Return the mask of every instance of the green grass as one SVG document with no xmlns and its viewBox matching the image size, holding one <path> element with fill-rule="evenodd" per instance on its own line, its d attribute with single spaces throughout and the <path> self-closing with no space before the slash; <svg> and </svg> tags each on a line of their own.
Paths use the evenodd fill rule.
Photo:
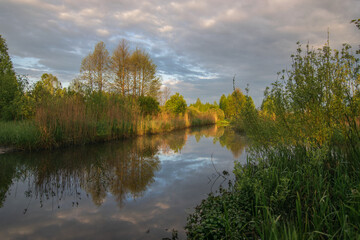
<svg viewBox="0 0 360 240">
<path fill-rule="evenodd" d="M 351 152 L 343 152 L 325 147 L 308 149 L 301 146 L 292 147 L 286 146 L 279 146 L 269 149 L 255 149 L 250 155 L 248 164 L 244 166 L 237 164 L 234 171 L 237 183 L 228 190 L 222 190 L 218 196 L 211 195 L 197 207 L 195 213 L 189 216 L 186 228 L 189 239 L 360 239 L 360 196 L 359 159 L 355 159 Z"/>
<path fill-rule="evenodd" d="M 40 140 L 40 134 L 39 130 L 33 121 L 20 121 L 8 122 L 0 121 L 0 145 L 5 146 L 14 146 L 18 148 L 29 149 L 37 148 Z"/>
</svg>

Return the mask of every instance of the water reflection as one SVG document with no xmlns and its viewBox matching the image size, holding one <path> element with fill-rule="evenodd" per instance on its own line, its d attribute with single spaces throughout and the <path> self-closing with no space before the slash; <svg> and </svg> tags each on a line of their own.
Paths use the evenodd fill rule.
<svg viewBox="0 0 360 240">
<path fill-rule="evenodd" d="M 81 188 L 90 196 L 95 205 L 100 206 L 103 202 L 108 192 L 115 196 L 120 208 L 122 205 L 125 197 L 129 195 L 133 198 L 139 197 L 154 180 L 154 173 L 160 169 L 160 162 L 156 154 L 158 151 L 158 143 L 148 138 L 139 138 L 133 141 L 125 141 L 120 143 L 104 144 L 97 146 L 85 147 L 74 149 L 58 150 L 52 153 L 46 152 L 33 153 L 28 155 L 24 154 L 15 154 L 3 156 L 0 163 L 0 169 L 6 174 L 1 174 L 1 205 L 5 199 L 5 193 L 13 181 L 26 180 L 28 188 L 25 192 L 26 198 L 32 198 L 39 199 L 41 208 L 43 206 L 43 202 L 50 199 L 55 200 L 59 209 L 63 198 L 71 196 L 73 205 L 78 205 L 82 197 L 80 191 Z"/>
<path fill-rule="evenodd" d="M 185 207 L 179 203 L 172 205 L 180 198 L 177 194 L 193 197 L 199 188 L 205 188 L 200 182 L 195 186 L 194 182 L 203 179 L 206 185 L 207 178 L 198 173 L 202 171 L 207 176 L 215 171 L 198 164 L 201 159 L 208 159 L 213 150 L 216 159 L 219 150 L 218 143 L 232 152 L 234 158 L 238 158 L 244 150 L 246 143 L 245 139 L 229 130 L 214 126 L 209 128 L 188 129 L 161 135 L 145 136 L 130 140 L 101 144 L 32 153 L 14 153 L 0 155 L 0 209 L 6 209 L 6 205 L 11 205 L 8 199 L 19 199 L 23 213 L 27 216 L 35 213 L 37 204 L 41 209 L 58 209 L 79 208 L 82 204 L 90 209 L 88 201 L 90 201 L 98 208 L 103 206 L 107 200 L 111 199 L 116 205 L 118 210 L 124 208 L 129 200 L 142 199 L 145 193 L 149 192 L 149 188 L 153 188 L 153 199 L 155 193 L 161 195 L 152 205 L 144 203 L 136 206 L 149 216 L 160 215 L 167 211 L 174 215 L 187 219 L 183 216 Z M 117 216 L 122 221 L 129 221 L 134 224 L 140 221 L 134 219 L 139 214 L 130 209 L 122 211 L 127 214 Z M 196 140 L 191 144 L 186 144 L 192 136 Z M 186 205 L 195 206 L 195 199 Z M 153 229 L 160 223 L 152 223 Z M 165 163 L 164 159 L 171 160 L 170 163 Z M 0 222 L 6 220 L 0 215 Z M 186 153 L 181 153 L 186 145 Z M 225 164 L 233 166 L 233 161 Z M 168 214 L 161 216 L 168 219 Z M 210 168 L 212 163 L 206 163 Z M 177 162 L 170 159 L 178 159 Z M 215 164 L 219 160 L 214 159 Z M 9 208 L 8 212 L 13 213 Z M 196 168 L 188 168 L 192 166 Z"/>
</svg>

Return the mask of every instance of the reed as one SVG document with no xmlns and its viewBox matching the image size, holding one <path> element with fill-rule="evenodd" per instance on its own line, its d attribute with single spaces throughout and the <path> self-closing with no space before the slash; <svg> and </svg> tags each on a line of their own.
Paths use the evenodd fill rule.
<svg viewBox="0 0 360 240">
<path fill-rule="evenodd" d="M 143 116 L 135 99 L 123 97 L 119 95 L 106 93 L 93 93 L 87 96 L 77 95 L 68 95 L 49 98 L 39 103 L 36 109 L 34 120 L 23 122 L 18 122 L 0 123 L 3 127 L 0 131 L 0 145 L 9 145 L 24 149 L 46 148 L 45 149 L 69 145 L 85 144 L 91 142 L 106 141 L 131 137 L 136 135 L 153 134 L 172 131 L 176 129 L 182 129 L 194 126 L 215 124 L 217 120 L 217 115 L 216 111 L 200 112 L 193 109 L 188 110 L 183 114 L 174 114 L 163 111 L 156 115 L 149 115 Z"/>
</svg>

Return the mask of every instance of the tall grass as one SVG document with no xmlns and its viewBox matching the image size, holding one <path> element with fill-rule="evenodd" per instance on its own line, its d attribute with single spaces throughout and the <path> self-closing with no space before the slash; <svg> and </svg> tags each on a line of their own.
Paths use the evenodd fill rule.
<svg viewBox="0 0 360 240">
<path fill-rule="evenodd" d="M 69 144 L 79 144 L 89 142 L 109 140 L 134 135 L 138 113 L 137 109 L 131 106 L 131 102 L 114 95 L 94 94 L 88 98 L 85 98 L 77 96 L 73 96 L 65 98 L 54 99 L 50 102 L 44 103 L 38 108 L 35 116 L 35 120 L 41 132 L 41 142 L 44 148 Z"/>
<path fill-rule="evenodd" d="M 39 141 L 40 132 L 36 125 L 34 121 L 28 120 L 29 121 L 24 121 L 8 122 L 0 121 L 0 141 L 1 145 L 6 146 L 14 146 L 18 148 L 29 149 L 33 149 L 38 147 Z"/>
<path fill-rule="evenodd" d="M 164 132 L 168 132 L 177 129 L 182 129 L 195 126 L 200 126 L 214 124 L 217 122 L 217 116 L 216 112 L 208 111 L 210 112 L 200 112 L 189 109 L 183 114 L 175 114 L 163 112 L 155 116 L 148 116 L 141 119 L 140 125 L 137 129 L 139 135 L 146 134 L 154 134 Z"/>
<path fill-rule="evenodd" d="M 202 125 L 215 124 L 217 120 L 217 113 L 214 111 L 204 113 L 197 111 L 189 110 L 183 114 L 177 115 L 165 112 L 154 115 L 143 116 L 136 101 L 131 98 L 126 98 L 115 94 L 101 93 L 93 93 L 86 96 L 76 95 L 72 95 L 53 97 L 43 100 L 36 108 L 34 120 L 23 122 L 18 122 L 0 123 L 3 127 L 0 131 L 0 145 L 10 145 L 26 149 L 43 148 L 52 148 L 67 145 L 85 144 L 89 142 L 106 141 L 140 135 L 149 134 L 153 134 Z"/>
<path fill-rule="evenodd" d="M 313 148 L 280 146 L 269 149 L 254 149 L 248 160 L 248 164 L 244 166 L 238 163 L 235 168 L 236 183 L 229 191 L 223 190 L 219 196 L 211 195 L 198 206 L 194 214 L 189 216 L 187 225 L 188 237 L 191 239 L 360 239 L 360 181 L 357 170 L 360 166 L 358 159 L 352 159 L 354 155 L 350 151 L 346 155 L 340 150 L 331 150 L 327 147 L 321 148 Z M 229 232 L 233 234 L 231 238 L 227 238 Z"/>
</svg>

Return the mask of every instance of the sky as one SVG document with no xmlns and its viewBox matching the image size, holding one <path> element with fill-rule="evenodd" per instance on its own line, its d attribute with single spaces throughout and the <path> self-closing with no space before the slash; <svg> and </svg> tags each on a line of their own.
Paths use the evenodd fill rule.
<svg viewBox="0 0 360 240">
<path fill-rule="evenodd" d="M 265 88 L 277 79 L 277 72 L 291 67 L 291 56 L 296 50 L 298 41 L 316 48 L 323 46 L 327 41 L 328 31 L 330 35 L 330 47 L 340 49 L 343 43 L 350 43 L 355 51 L 360 43 L 360 32 L 350 20 L 360 18 L 360 1 L 356 0 L 180 0 L 171 1 L 167 0 L 146 1 L 142 0 L 63 0 L 0 0 L 0 33 L 6 40 L 16 73 L 27 75 L 31 81 L 39 80 L 43 73 L 50 73 L 58 77 L 64 86 L 68 86 L 70 81 L 78 75 L 82 59 L 92 51 L 97 42 L 103 41 L 111 54 L 121 39 L 126 39 L 134 50 L 137 46 L 147 51 L 157 66 L 163 85 L 169 87 L 172 94 L 178 92 L 185 97 L 188 104 L 195 102 L 198 97 L 204 102 L 218 101 L 222 94 L 232 93 L 234 75 L 236 87 L 243 90 L 248 86 L 256 105 L 260 106 Z"/>
</svg>

